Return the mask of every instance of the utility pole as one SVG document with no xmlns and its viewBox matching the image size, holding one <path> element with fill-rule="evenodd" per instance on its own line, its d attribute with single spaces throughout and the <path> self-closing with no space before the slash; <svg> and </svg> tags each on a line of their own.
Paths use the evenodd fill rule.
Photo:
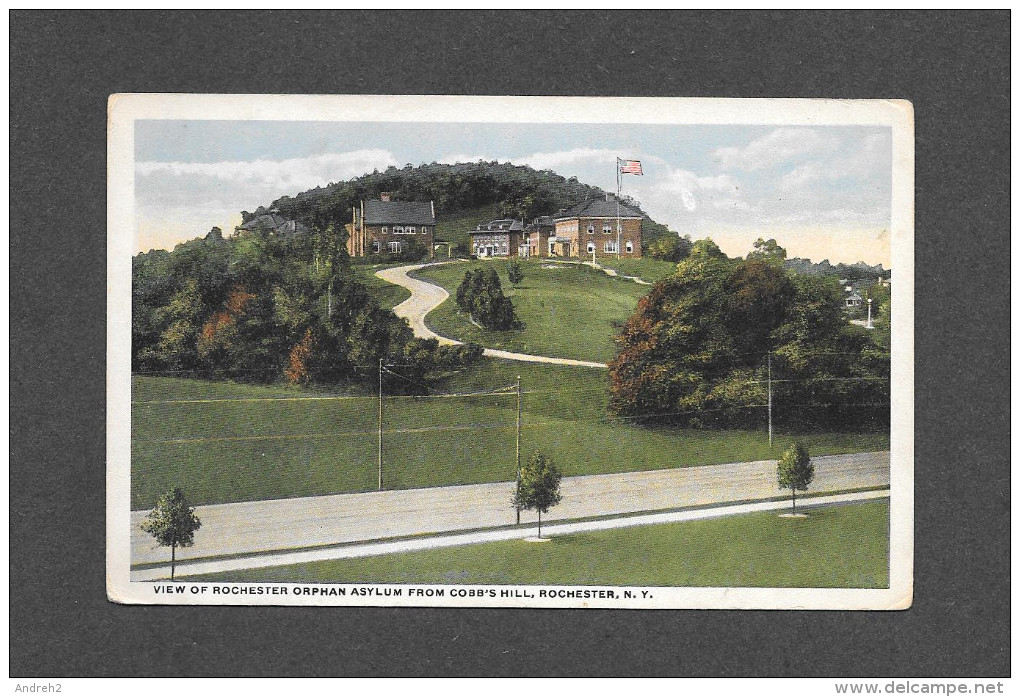
<svg viewBox="0 0 1020 697">
<path fill-rule="evenodd" d="M 771 450 L 773 441 L 772 406 L 772 392 L 771 369 L 771 351 L 768 354 L 768 422 L 769 444 Z"/>
<path fill-rule="evenodd" d="M 622 176 L 620 164 L 621 160 L 617 157 L 616 165 L 617 175 L 617 181 L 618 185 L 616 201 L 617 207 L 617 239 L 616 252 L 618 260 L 620 259 L 621 227 L 621 220 L 620 199 L 622 187 Z"/>
<path fill-rule="evenodd" d="M 378 466 L 378 490 L 382 490 L 383 485 L 382 462 L 383 436 L 383 393 L 382 389 L 383 363 L 383 359 L 379 358 L 378 386 L 379 390 L 378 395 L 378 458 L 377 462 Z"/>
<path fill-rule="evenodd" d="M 517 498 L 519 501 L 521 463 L 520 459 L 521 437 L 522 411 L 521 375 L 517 376 L 517 408 L 516 431 L 516 484 Z M 520 506 L 518 502 L 516 509 L 516 524 L 520 525 Z"/>
</svg>

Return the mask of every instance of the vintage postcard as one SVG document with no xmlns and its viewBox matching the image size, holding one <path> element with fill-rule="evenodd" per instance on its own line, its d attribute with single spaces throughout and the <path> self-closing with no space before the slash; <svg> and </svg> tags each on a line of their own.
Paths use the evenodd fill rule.
<svg viewBox="0 0 1020 697">
<path fill-rule="evenodd" d="M 605 608 L 903 609 L 911 605 L 913 578 L 913 117 L 909 102 L 891 101 L 489 97 L 114 94 L 109 101 L 108 595 L 120 603 Z"/>
</svg>

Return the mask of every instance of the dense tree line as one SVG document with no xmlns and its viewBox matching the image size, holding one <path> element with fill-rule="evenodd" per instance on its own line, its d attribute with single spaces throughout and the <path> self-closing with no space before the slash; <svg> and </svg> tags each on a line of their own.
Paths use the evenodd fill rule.
<svg viewBox="0 0 1020 697">
<path fill-rule="evenodd" d="M 337 384 L 374 378 L 371 368 L 380 358 L 402 366 L 401 373 L 421 384 L 480 356 L 478 347 L 440 347 L 434 342 L 415 339 L 406 323 L 376 303 L 355 276 L 345 250 L 345 232 L 331 225 L 306 235 L 279 236 L 263 231 L 243 231 L 227 239 L 215 228 L 208 236 L 178 245 L 172 252 L 156 249 L 133 258 L 132 364 L 134 372 L 232 379 L 244 381 Z"/>
<path fill-rule="evenodd" d="M 620 351 L 610 366 L 612 411 L 640 420 L 696 426 L 742 427 L 759 426 L 763 421 L 771 369 L 775 423 L 787 426 L 858 429 L 889 424 L 889 358 L 887 350 L 877 346 L 867 331 L 849 324 L 842 310 L 842 292 L 835 278 L 792 274 L 783 268 L 782 257 L 765 242 L 749 260 L 728 259 L 710 239 L 694 242 L 689 256 L 678 264 L 677 273 L 655 285 L 626 324 L 619 339 Z"/>
<path fill-rule="evenodd" d="M 301 221 L 310 226 L 323 228 L 330 224 L 341 226 L 351 221 L 352 210 L 361 200 L 376 199 L 381 192 L 390 192 L 395 200 L 418 201 L 434 201 L 440 218 L 482 206 L 495 205 L 500 216 L 529 221 L 537 216 L 554 214 L 559 210 L 589 199 L 606 196 L 602 189 L 579 182 L 575 177 L 565 178 L 550 170 L 535 170 L 530 167 L 496 162 L 408 165 L 402 168 L 391 167 L 345 181 L 336 182 L 275 200 L 269 207 L 278 209 L 283 216 Z M 648 241 L 669 233 L 663 226 L 646 219 L 644 238 Z M 254 212 L 241 211 L 245 222 L 268 209 L 261 207 Z M 625 203 L 640 209 L 638 201 L 624 199 Z"/>
</svg>

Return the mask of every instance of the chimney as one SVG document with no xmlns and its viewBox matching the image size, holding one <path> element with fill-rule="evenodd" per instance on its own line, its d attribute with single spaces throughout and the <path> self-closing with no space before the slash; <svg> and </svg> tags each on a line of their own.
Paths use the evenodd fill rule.
<svg viewBox="0 0 1020 697">
<path fill-rule="evenodd" d="M 390 202 L 391 200 L 391 192 L 380 192 L 380 200 L 384 202 Z"/>
</svg>

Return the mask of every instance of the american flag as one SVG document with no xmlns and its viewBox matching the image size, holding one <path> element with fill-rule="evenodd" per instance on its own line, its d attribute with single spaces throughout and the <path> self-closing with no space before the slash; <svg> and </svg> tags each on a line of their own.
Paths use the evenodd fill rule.
<svg viewBox="0 0 1020 697">
<path fill-rule="evenodd" d="M 628 174 L 643 175 L 641 164 L 641 162 L 636 160 L 619 160 L 620 174 Z"/>
</svg>

